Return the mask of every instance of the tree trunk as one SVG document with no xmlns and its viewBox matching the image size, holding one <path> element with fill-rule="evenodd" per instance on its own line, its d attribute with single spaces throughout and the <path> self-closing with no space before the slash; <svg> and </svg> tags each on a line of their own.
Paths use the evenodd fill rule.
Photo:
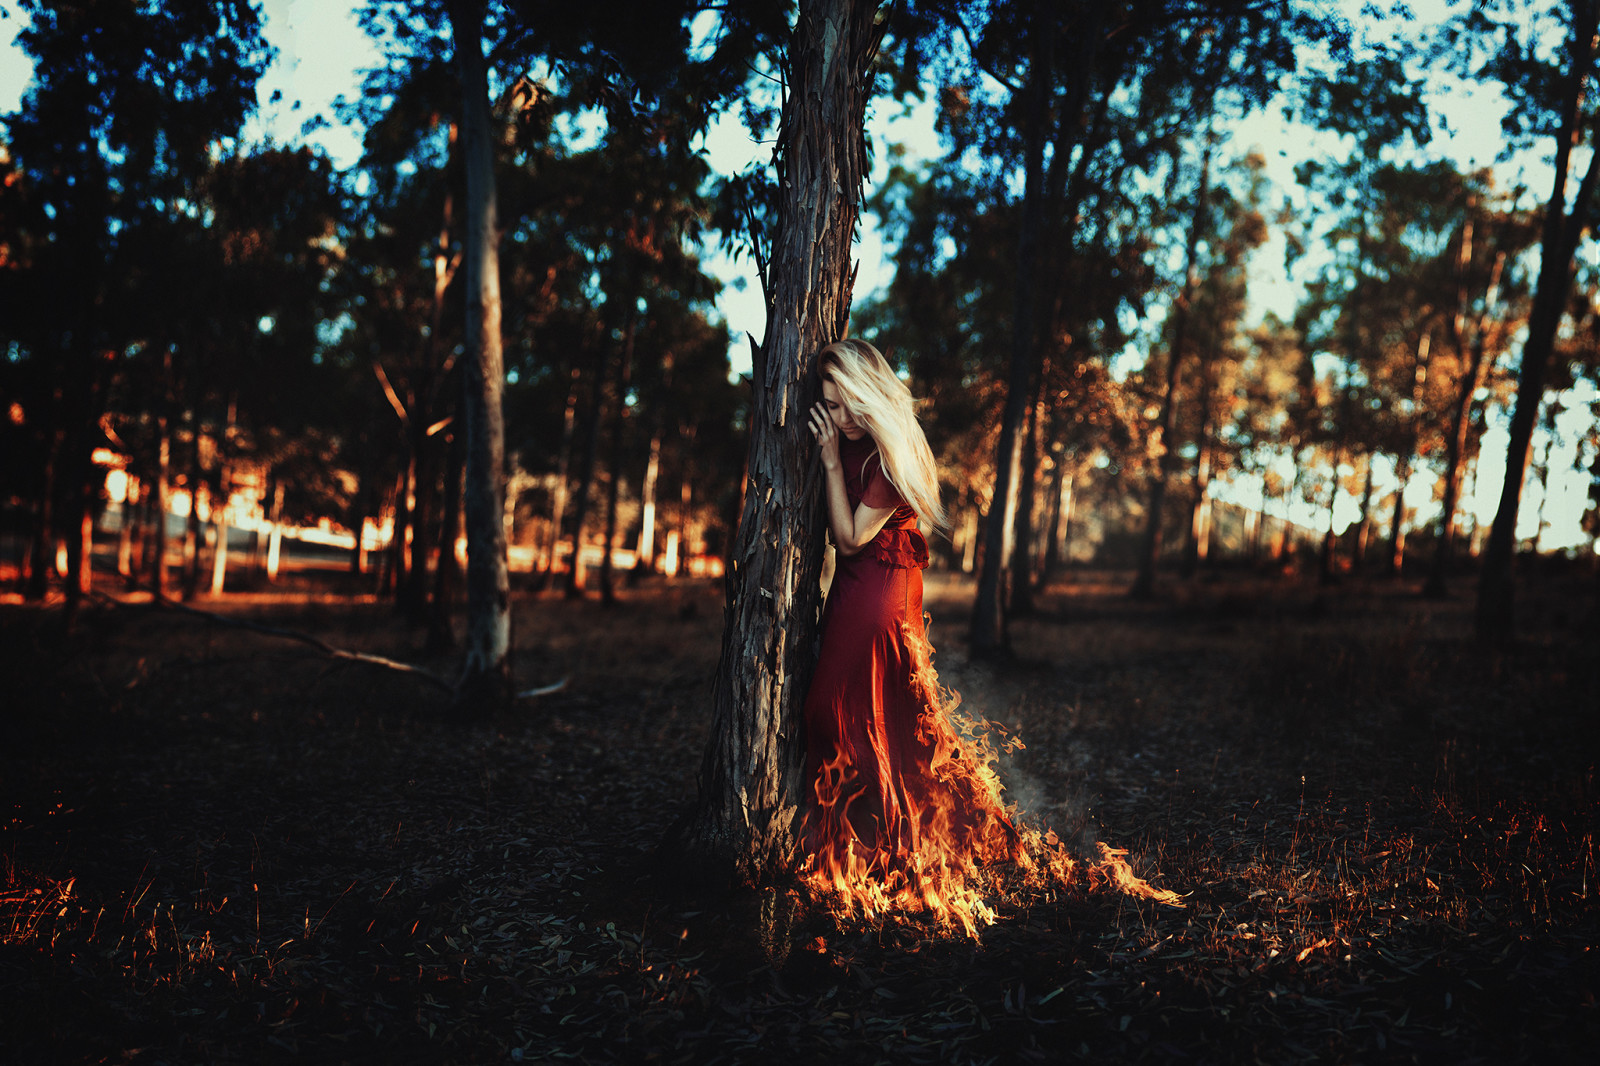
<svg viewBox="0 0 1600 1066">
<path fill-rule="evenodd" d="M 1405 489 L 1411 475 L 1411 460 L 1409 456 L 1402 456 L 1397 461 L 1396 475 L 1398 483 L 1395 491 L 1394 504 L 1388 541 L 1390 550 L 1386 553 L 1385 571 L 1388 576 L 1399 577 L 1403 572 L 1405 545 Z"/>
<path fill-rule="evenodd" d="M 1374 454 L 1370 453 L 1365 456 L 1365 470 L 1363 491 L 1359 508 L 1356 533 L 1352 553 L 1352 569 L 1359 572 L 1364 566 L 1371 537 L 1372 519 L 1372 503 L 1374 488 Z"/>
<path fill-rule="evenodd" d="M 1203 154 L 1195 208 L 1185 245 L 1185 281 L 1173 311 L 1175 318 L 1158 421 L 1152 444 L 1157 456 L 1156 470 L 1151 480 L 1144 529 L 1140 544 L 1137 575 L 1129 594 L 1135 598 L 1147 599 L 1154 595 L 1155 574 L 1160 554 L 1166 492 L 1177 461 L 1172 439 L 1176 423 L 1176 406 L 1190 310 L 1199 281 L 1198 248 L 1205 221 L 1206 204 L 1209 197 L 1210 168 L 1213 140 L 1208 136 Z"/>
<path fill-rule="evenodd" d="M 714 688 L 712 729 L 702 768 L 699 802 L 683 827 L 684 844 L 674 857 L 700 880 L 717 880 L 722 873 L 747 883 L 766 879 L 790 867 L 803 789 L 802 708 L 814 664 L 825 528 L 817 485 L 820 468 L 805 416 L 819 392 L 813 365 L 818 350 L 846 333 L 854 272 L 850 259 L 867 167 L 863 119 L 871 87 L 870 70 L 882 33 L 876 0 L 802 0 L 789 49 L 777 167 L 778 215 L 770 264 L 763 264 L 768 310 L 765 342 L 752 348 L 752 402 L 746 490 L 728 568 L 726 626 Z"/>
<path fill-rule="evenodd" d="M 607 493 L 607 505 L 599 580 L 602 601 L 608 605 L 616 603 L 612 554 L 614 549 L 621 470 L 622 444 L 627 411 L 626 397 L 630 383 L 633 354 L 637 326 L 634 316 L 630 315 L 624 338 L 624 344 L 617 375 L 616 402 L 612 422 L 608 453 L 609 475 Z"/>
<path fill-rule="evenodd" d="M 1036 492 L 1038 453 L 1037 445 L 1038 393 L 1044 373 L 1041 369 L 1030 391 L 1022 448 L 1016 511 L 1014 544 L 1011 556 L 1011 578 L 1009 614 L 1016 617 L 1028 617 L 1036 611 L 1033 593 L 1033 553 L 1034 531 L 1033 514 Z"/>
<path fill-rule="evenodd" d="M 459 706 L 482 711 L 506 704 L 511 696 L 511 624 L 510 587 L 504 514 L 505 480 L 504 426 L 502 405 L 503 369 L 494 158 L 486 72 L 481 43 L 484 0 L 453 0 L 450 10 L 455 50 L 463 89 L 462 127 L 467 185 L 465 245 L 466 308 L 463 410 L 466 439 L 464 510 L 468 546 L 466 639 L 458 696 Z"/>
<path fill-rule="evenodd" d="M 656 496 L 662 441 L 665 432 L 666 406 L 664 402 L 659 404 L 655 415 L 645 474 L 641 486 L 641 527 L 636 552 L 635 573 L 641 575 L 652 573 L 655 569 Z M 663 358 L 663 389 L 670 392 L 673 368 L 673 353 L 668 349 Z"/>
<path fill-rule="evenodd" d="M 367 521 L 373 509 L 372 504 L 374 493 L 372 485 L 375 475 L 367 464 L 363 463 L 358 474 L 359 479 L 350 526 L 354 533 L 355 541 L 350 561 L 349 573 L 358 575 L 365 572 L 367 563 L 364 536 Z"/>
<path fill-rule="evenodd" d="M 212 513 L 215 537 L 210 585 L 210 595 L 220 596 L 224 593 L 228 556 L 227 537 L 228 533 L 227 516 L 227 505 L 229 497 L 230 472 L 225 464 L 219 471 L 219 503 L 212 508 Z"/>
<path fill-rule="evenodd" d="M 464 455 L 463 435 L 458 428 L 451 429 L 444 473 L 439 559 L 435 572 L 434 586 L 428 609 L 428 634 L 425 647 L 428 653 L 439 653 L 453 649 L 456 642 L 451 618 L 460 577 L 457 546 L 461 533 L 461 508 Z"/>
<path fill-rule="evenodd" d="M 1066 462 L 1064 453 L 1057 453 L 1054 457 L 1050 486 L 1048 490 L 1048 518 L 1044 535 L 1045 547 L 1040 566 L 1040 588 L 1047 587 L 1058 571 L 1062 559 L 1061 538 L 1063 514 L 1069 501 L 1071 490 L 1069 480 L 1065 475 Z"/>
<path fill-rule="evenodd" d="M 281 558 L 282 528 L 282 514 L 285 486 L 281 480 L 275 478 L 269 516 L 271 526 L 269 534 L 266 563 L 266 578 L 269 583 L 276 582 L 278 577 Z"/>
<path fill-rule="evenodd" d="M 140 499 L 140 483 L 134 475 L 128 474 L 125 480 L 122 500 L 120 504 L 116 559 L 116 572 L 126 580 L 132 578 L 133 570 L 134 543 L 133 532 L 134 525 L 133 516 Z"/>
<path fill-rule="evenodd" d="M 1179 573 L 1184 579 L 1192 578 L 1206 550 L 1204 542 L 1208 535 L 1209 509 L 1208 491 L 1211 474 L 1211 434 L 1212 372 L 1215 352 L 1207 349 L 1198 368 L 1200 384 L 1199 393 L 1196 399 L 1199 421 L 1196 443 L 1197 453 L 1190 505 L 1189 519 L 1186 525 L 1185 540 Z"/>
<path fill-rule="evenodd" d="M 1456 531 L 1456 513 L 1459 508 L 1464 458 L 1471 428 L 1471 406 L 1481 379 L 1486 347 L 1486 322 L 1496 303 L 1506 257 L 1502 250 L 1496 255 L 1482 309 L 1476 319 L 1469 345 L 1463 325 L 1465 293 L 1461 297 L 1454 336 L 1458 357 L 1465 365 L 1452 406 L 1450 427 L 1445 437 L 1446 454 L 1439 530 L 1429 576 L 1423 594 L 1437 599 L 1447 594 L 1446 580 L 1452 561 Z M 1461 268 L 1463 276 L 1471 258 L 1471 229 L 1464 229 Z"/>
<path fill-rule="evenodd" d="M 583 560 L 583 539 L 598 452 L 600 429 L 604 414 L 604 400 L 609 361 L 603 348 L 598 348 L 582 451 L 577 480 L 577 490 L 574 496 L 574 528 L 568 569 L 562 581 L 566 598 L 576 598 L 582 595 L 587 580 Z"/>
<path fill-rule="evenodd" d="M 201 538 L 199 511 L 203 474 L 200 449 L 201 427 L 197 402 L 191 421 L 191 434 L 190 461 L 188 473 L 189 509 L 185 524 L 181 597 L 184 602 L 192 601 L 198 591 Z"/>
<path fill-rule="evenodd" d="M 989 657 L 1006 651 L 1009 647 L 1005 624 L 1003 583 L 1013 552 L 1024 422 L 1033 378 L 1035 355 L 1035 317 L 1039 231 L 1043 223 L 1044 145 L 1048 139 L 1049 107 L 1054 77 L 1055 22 L 1035 11 L 1029 31 L 1029 101 L 1024 132 L 1025 146 L 1024 192 L 1017 244 L 1010 373 L 996 454 L 996 479 L 986 523 L 985 541 L 969 633 L 969 654 Z"/>
<path fill-rule="evenodd" d="M 171 444 L 170 420 L 165 410 L 158 417 L 158 446 L 157 471 L 151 503 L 153 520 L 148 543 L 150 566 L 150 586 L 154 597 L 161 600 L 166 594 L 167 515 L 169 507 Z M 165 376 L 170 380 L 170 352 L 164 358 Z"/>
<path fill-rule="evenodd" d="M 1569 290 L 1573 255 L 1586 228 L 1600 166 L 1600 151 L 1592 152 L 1588 169 L 1573 197 L 1570 214 L 1567 209 L 1565 192 L 1572 148 L 1578 140 L 1578 119 L 1593 57 L 1597 4 L 1572 4 L 1575 17 L 1554 170 L 1553 186 L 1543 226 L 1540 272 L 1522 354 L 1516 403 L 1509 428 L 1509 440 L 1502 492 L 1480 572 L 1475 624 L 1478 638 L 1502 643 L 1514 636 L 1514 577 L 1515 529 L 1534 426 L 1543 398 L 1544 384 Z"/>
<path fill-rule="evenodd" d="M 556 563 L 557 550 L 562 539 L 562 525 L 568 500 L 571 455 L 576 419 L 576 412 L 581 376 L 580 366 L 575 361 L 571 369 L 569 388 L 564 408 L 563 427 L 552 494 L 550 519 L 551 527 L 542 567 L 546 574 L 553 573 Z"/>
</svg>

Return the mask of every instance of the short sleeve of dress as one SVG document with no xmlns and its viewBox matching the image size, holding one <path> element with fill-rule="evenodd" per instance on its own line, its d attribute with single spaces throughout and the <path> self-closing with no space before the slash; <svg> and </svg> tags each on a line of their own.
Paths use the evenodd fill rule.
<svg viewBox="0 0 1600 1066">
<path fill-rule="evenodd" d="M 879 509 L 891 509 L 906 506 L 906 502 L 890 480 L 883 468 L 880 456 L 874 454 L 866 463 L 863 479 L 863 489 L 861 502 L 867 506 Z"/>
</svg>

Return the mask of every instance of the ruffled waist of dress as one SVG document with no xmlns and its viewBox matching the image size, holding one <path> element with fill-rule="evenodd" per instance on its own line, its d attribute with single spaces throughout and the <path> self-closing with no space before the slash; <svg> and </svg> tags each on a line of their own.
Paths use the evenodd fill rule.
<svg viewBox="0 0 1600 1066">
<path fill-rule="evenodd" d="M 890 568 L 905 569 L 926 569 L 929 564 L 929 553 L 927 543 L 920 531 L 914 528 L 896 529 L 885 528 L 879 532 L 871 544 L 874 556 L 880 564 Z"/>
</svg>

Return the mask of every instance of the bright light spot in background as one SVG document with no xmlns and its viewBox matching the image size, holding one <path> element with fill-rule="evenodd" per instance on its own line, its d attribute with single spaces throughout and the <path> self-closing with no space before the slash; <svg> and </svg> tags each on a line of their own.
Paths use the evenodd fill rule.
<svg viewBox="0 0 1600 1066">
<path fill-rule="evenodd" d="M 258 331 L 263 334 L 271 334 L 275 328 L 275 320 L 273 316 L 269 315 L 262 315 L 258 321 Z"/>
<path fill-rule="evenodd" d="M 246 142 L 269 140 L 281 145 L 296 145 L 308 142 L 323 149 L 341 169 L 350 167 L 360 158 L 362 133 L 339 123 L 331 107 L 340 94 L 353 101 L 359 96 L 362 71 L 377 65 L 380 57 L 372 41 L 362 32 L 356 20 L 355 5 L 318 0 L 264 0 L 264 30 L 265 39 L 279 51 L 257 88 L 260 109 L 246 126 Z M 302 136 L 304 124 L 320 115 L 328 124 Z M 281 92 L 281 101 L 272 104 L 273 92 Z"/>
</svg>

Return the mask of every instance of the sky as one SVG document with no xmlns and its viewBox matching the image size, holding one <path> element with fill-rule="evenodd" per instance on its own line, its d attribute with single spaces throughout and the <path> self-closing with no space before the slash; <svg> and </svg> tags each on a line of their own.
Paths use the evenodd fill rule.
<svg viewBox="0 0 1600 1066">
<path fill-rule="evenodd" d="M 357 94 L 361 71 L 377 63 L 378 53 L 357 25 L 350 0 L 264 0 L 265 32 L 278 54 L 257 91 L 261 106 L 246 132 L 246 142 L 311 143 L 327 153 L 341 169 L 355 164 L 360 152 L 360 133 L 339 123 L 332 109 L 337 97 Z M 1434 97 L 1449 131 L 1434 147 L 1464 166 L 1491 164 L 1500 152 L 1498 93 L 1478 87 L 1453 83 Z M 1590 390 L 1564 396 L 1569 412 L 1559 424 L 1550 466 L 1561 471 L 1546 518 L 1552 525 L 1542 544 L 1548 549 L 1577 544 L 1584 539 L 1576 524 L 1587 496 L 1587 475 L 1572 468 L 1579 437 L 1590 421 L 1583 406 L 1597 399 Z M 1258 148 L 1267 160 L 1267 174 L 1282 194 L 1294 192 L 1293 165 L 1308 156 L 1339 151 L 1336 140 L 1287 121 L 1274 107 L 1234 127 L 1228 148 L 1232 155 Z M 766 316 L 752 262 L 712 250 L 706 257 L 708 269 L 726 283 L 717 307 L 735 338 L 763 335 Z M 931 103 L 925 101 L 908 112 L 881 102 L 869 118 L 868 131 L 876 145 L 874 182 L 882 179 L 887 165 L 883 144 L 905 144 L 913 160 L 938 154 Z M 1282 236 L 1276 233 L 1252 262 L 1251 294 L 1257 315 L 1268 309 L 1288 318 L 1305 279 L 1284 274 Z M 727 174 L 768 160 L 772 146 L 754 143 L 735 115 L 726 115 L 712 127 L 703 144 L 714 167 Z M 0 114 L 15 111 L 30 78 L 30 64 L 12 42 L 20 21 L 15 0 L 0 3 Z M 1504 467 L 1504 417 L 1486 435 L 1476 481 L 1484 487 L 1463 502 L 1482 524 L 1492 520 Z M 857 250 L 860 262 L 856 298 L 863 298 L 891 281 L 894 267 L 870 215 L 866 216 Z M 1433 475 L 1422 471 L 1407 487 L 1406 500 L 1423 518 L 1435 508 Z M 1538 488 L 1524 494 L 1521 535 L 1531 535 L 1538 520 Z M 1508 178 L 1521 167 L 1537 190 L 1541 161 L 1533 158 L 1501 166 Z M 1218 492 L 1252 503 L 1259 499 L 1257 486 L 1243 480 Z M 1411 5 L 1421 19 L 1439 17 L 1445 0 L 1417 0 Z M 1336 507 L 1335 529 L 1341 529 L 1357 517 L 1354 498 Z M 748 368 L 748 346 L 737 340 L 729 350 L 735 372 Z M 1393 473 L 1379 468 L 1379 492 L 1393 492 Z M 1292 516 L 1315 527 L 1325 520 L 1307 510 Z M 319 115 L 327 122 L 304 135 L 306 123 Z"/>
</svg>

